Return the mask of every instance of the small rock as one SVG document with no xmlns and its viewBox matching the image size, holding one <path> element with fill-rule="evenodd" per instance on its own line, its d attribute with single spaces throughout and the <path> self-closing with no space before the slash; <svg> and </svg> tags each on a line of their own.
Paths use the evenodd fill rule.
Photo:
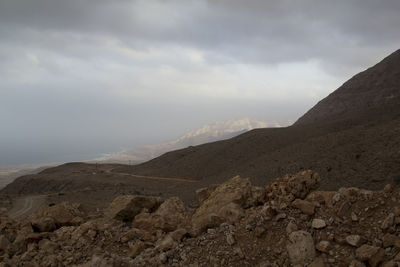
<svg viewBox="0 0 400 267">
<path fill-rule="evenodd" d="M 167 253 L 163 252 L 159 254 L 159 258 L 161 263 L 165 264 L 166 263 L 168 259 L 166 254 Z"/>
<path fill-rule="evenodd" d="M 166 251 L 174 248 L 177 247 L 178 243 L 175 241 L 173 239 L 170 235 L 168 235 L 163 238 L 165 239 L 161 239 L 157 242 L 156 247 L 159 251 Z"/>
<path fill-rule="evenodd" d="M 390 213 L 382 223 L 381 227 L 384 231 L 385 230 L 392 226 L 394 222 L 394 214 L 392 213 Z"/>
<path fill-rule="evenodd" d="M 60 246 L 56 243 L 47 239 L 44 239 L 39 241 L 39 246 L 40 250 L 46 251 L 46 252 L 50 254 L 54 254 L 54 253 L 59 247 Z"/>
<path fill-rule="evenodd" d="M 261 237 L 266 231 L 266 229 L 262 226 L 257 226 L 254 230 L 255 236 L 257 237 Z"/>
<path fill-rule="evenodd" d="M 172 238 L 174 240 L 178 242 L 182 240 L 182 239 L 188 232 L 187 230 L 183 228 L 180 228 L 174 231 L 169 233 L 169 234 Z"/>
<path fill-rule="evenodd" d="M 142 252 L 146 248 L 145 244 L 141 241 L 138 241 L 131 247 L 131 251 L 130 251 L 128 256 L 134 258 Z"/>
<path fill-rule="evenodd" d="M 315 255 L 315 251 L 314 242 L 311 234 L 305 231 L 299 230 L 301 231 L 295 231 L 290 234 L 288 239 L 287 250 L 290 260 L 293 265 L 298 265 L 296 264 L 304 265 L 310 262 L 314 259 Z"/>
<path fill-rule="evenodd" d="M 352 260 L 350 264 L 349 263 L 349 267 L 366 267 L 365 264 L 357 260 Z"/>
<path fill-rule="evenodd" d="M 207 229 L 207 233 L 210 234 L 216 234 L 216 229 L 212 228 L 208 228 L 210 229 Z"/>
<path fill-rule="evenodd" d="M 393 260 L 392 260 L 390 261 L 389 261 L 382 265 L 382 267 L 398 267 L 398 263 Z"/>
<path fill-rule="evenodd" d="M 269 205 L 264 205 L 261 210 L 260 213 L 262 215 L 267 219 L 272 219 L 276 214 L 277 216 L 277 212 L 276 208 L 272 207 Z"/>
<path fill-rule="evenodd" d="M 373 267 L 375 267 L 379 265 L 384 260 L 385 252 L 382 248 L 372 246 L 364 244 L 356 250 L 356 256 L 359 260 L 364 261 L 368 261 L 369 264 Z"/>
<path fill-rule="evenodd" d="M 395 235 L 387 233 L 383 236 L 382 241 L 383 247 L 386 248 L 392 246 L 400 247 L 400 239 Z"/>
<path fill-rule="evenodd" d="M 235 245 L 235 239 L 233 234 L 231 233 L 227 233 L 226 236 L 226 240 L 228 244 L 232 246 L 234 243 Z"/>
<path fill-rule="evenodd" d="M 348 201 L 344 201 L 340 206 L 337 212 L 337 215 L 341 218 L 345 217 L 346 215 L 346 218 L 349 214 L 351 209 L 351 203 Z"/>
<path fill-rule="evenodd" d="M 392 186 L 390 184 L 386 184 L 388 185 L 385 185 L 384 190 L 384 192 L 389 193 L 392 191 Z"/>
<path fill-rule="evenodd" d="M 293 232 L 298 230 L 298 228 L 296 224 L 294 222 L 290 221 L 287 225 L 286 230 L 287 234 L 289 234 Z"/>
<path fill-rule="evenodd" d="M 239 246 L 235 246 L 233 250 L 236 255 L 237 255 L 242 259 L 246 258 L 245 257 L 245 256 L 242 250 Z"/>
<path fill-rule="evenodd" d="M 332 198 L 332 199 L 334 203 L 339 202 L 341 198 L 341 194 L 339 192 L 335 194 L 334 194 Z"/>
<path fill-rule="evenodd" d="M 5 251 L 8 247 L 10 245 L 10 241 L 3 235 L 0 235 L 0 252 L 1 250 Z"/>
<path fill-rule="evenodd" d="M 309 265 L 307 266 L 310 267 L 324 267 L 325 265 L 323 258 L 319 257 L 317 258 Z"/>
<path fill-rule="evenodd" d="M 350 235 L 346 237 L 346 240 L 347 244 L 348 244 L 355 247 L 360 247 L 364 242 L 363 238 L 361 236 L 357 235 Z"/>
<path fill-rule="evenodd" d="M 300 210 L 305 214 L 308 215 L 313 215 L 315 211 L 315 205 L 312 203 L 308 201 L 299 199 L 296 199 L 296 200 L 292 202 L 292 206 L 299 209 Z"/>
<path fill-rule="evenodd" d="M 351 220 L 354 222 L 358 221 L 358 217 L 353 211 L 351 214 Z"/>
<path fill-rule="evenodd" d="M 312 223 L 312 227 L 315 229 L 321 229 L 327 226 L 326 225 L 326 224 L 324 220 L 320 219 L 313 219 Z"/>
<path fill-rule="evenodd" d="M 375 238 L 372 243 L 372 245 L 378 247 L 382 247 L 383 243 L 380 239 Z"/>
<path fill-rule="evenodd" d="M 284 213 L 280 213 L 274 218 L 276 222 L 277 221 L 284 219 L 285 218 L 286 218 L 287 215 Z"/>
<path fill-rule="evenodd" d="M 321 241 L 316 245 L 316 249 L 321 252 L 326 253 L 328 253 L 331 247 L 330 242 L 328 241 Z"/>
</svg>

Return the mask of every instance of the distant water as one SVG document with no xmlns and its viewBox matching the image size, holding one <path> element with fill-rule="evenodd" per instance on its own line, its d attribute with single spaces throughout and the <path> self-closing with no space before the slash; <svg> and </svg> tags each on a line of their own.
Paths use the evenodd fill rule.
<svg viewBox="0 0 400 267">
<path fill-rule="evenodd" d="M 52 153 L 34 152 L 28 150 L 23 152 L 14 153 L 8 153 L 0 152 L 0 167 L 10 166 L 38 164 L 44 163 L 55 162 L 69 162 L 82 161 L 89 160 L 101 157 L 109 153 L 97 152 L 97 151 L 81 153 L 75 153 L 73 154 L 61 151 L 57 151 L 57 153 L 51 152 Z"/>
</svg>

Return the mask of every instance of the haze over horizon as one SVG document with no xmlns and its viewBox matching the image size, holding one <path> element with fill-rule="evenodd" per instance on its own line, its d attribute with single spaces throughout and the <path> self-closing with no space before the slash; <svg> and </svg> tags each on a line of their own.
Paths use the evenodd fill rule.
<svg viewBox="0 0 400 267">
<path fill-rule="evenodd" d="M 158 143 L 172 139 L 184 133 L 213 122 L 248 117 L 284 125 L 294 122 L 297 118 L 355 74 L 371 66 L 399 48 L 400 1 L 337 1 L 329 3 L 312 0 L 299 2 L 289 1 L 241 1 L 237 0 L 207 1 L 135 1 L 79 0 L 63 1 L 41 0 L 0 0 L 0 166 L 46 162 L 84 160 L 105 153 L 114 152 L 140 145 Z"/>
</svg>

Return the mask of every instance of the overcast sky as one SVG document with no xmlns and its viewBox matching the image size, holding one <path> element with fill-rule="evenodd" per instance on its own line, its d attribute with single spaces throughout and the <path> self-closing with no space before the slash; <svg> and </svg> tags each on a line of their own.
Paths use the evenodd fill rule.
<svg viewBox="0 0 400 267">
<path fill-rule="evenodd" d="M 400 47 L 400 0 L 350 0 L 330 1 L 310 0 L 296 1 L 240 0 L 178 0 L 174 1 L 82 0 L 0 0 L 0 165 L 53 161 L 78 160 L 143 144 L 151 144 L 172 139 L 190 130 L 211 122 L 248 117 L 284 125 L 290 124 L 322 98 L 326 96 L 352 76 L 377 62 Z"/>
</svg>

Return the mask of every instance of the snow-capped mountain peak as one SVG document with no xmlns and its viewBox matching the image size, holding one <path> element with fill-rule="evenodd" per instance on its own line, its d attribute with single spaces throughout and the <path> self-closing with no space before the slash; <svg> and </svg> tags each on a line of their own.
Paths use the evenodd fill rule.
<svg viewBox="0 0 400 267">
<path fill-rule="evenodd" d="M 110 156 L 99 159 L 101 161 L 125 163 L 129 162 L 133 162 L 137 163 L 146 161 L 161 155 L 166 152 L 183 148 L 221 140 L 231 138 L 247 131 L 257 128 L 276 127 L 280 127 L 280 125 L 276 123 L 268 123 L 248 118 L 243 118 L 245 119 L 235 120 L 221 121 L 206 125 L 198 129 L 189 132 L 175 140 L 165 143 L 140 147 L 138 147 L 117 153 L 111 154 Z"/>
<path fill-rule="evenodd" d="M 269 124 L 265 122 L 260 121 L 248 118 L 243 118 L 245 119 L 235 120 L 221 121 L 206 125 L 198 129 L 191 131 L 180 137 L 177 141 L 180 140 L 191 138 L 202 135 L 215 136 L 215 137 L 220 136 L 227 134 L 238 132 L 248 131 L 257 128 L 275 127 L 279 127 L 279 125 L 275 123 L 276 124 Z"/>
</svg>

